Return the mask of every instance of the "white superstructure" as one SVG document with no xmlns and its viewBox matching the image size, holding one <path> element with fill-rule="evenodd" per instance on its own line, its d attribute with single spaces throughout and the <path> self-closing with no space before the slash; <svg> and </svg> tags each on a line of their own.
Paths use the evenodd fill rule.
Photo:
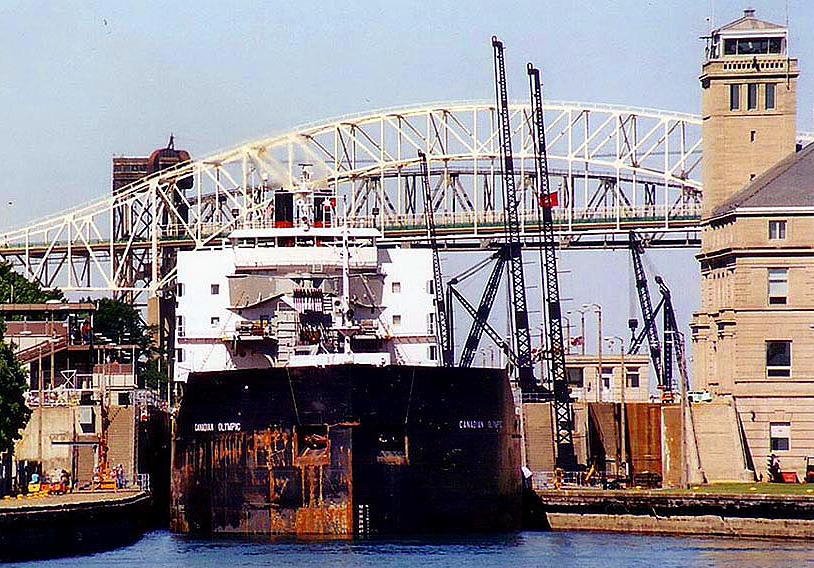
<svg viewBox="0 0 814 568">
<path fill-rule="evenodd" d="M 341 363 L 437 365 L 438 353 L 434 324 L 431 253 L 428 249 L 380 248 L 376 243 L 379 232 L 373 229 L 299 226 L 233 231 L 220 247 L 179 252 L 177 260 L 177 296 L 175 346 L 175 381 L 184 381 L 190 372 L 282 366 L 325 365 Z"/>
</svg>

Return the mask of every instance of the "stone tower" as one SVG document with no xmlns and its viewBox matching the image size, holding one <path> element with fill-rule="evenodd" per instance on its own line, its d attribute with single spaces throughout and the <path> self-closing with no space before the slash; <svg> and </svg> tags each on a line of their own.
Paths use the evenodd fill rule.
<svg viewBox="0 0 814 568">
<path fill-rule="evenodd" d="M 786 27 L 756 19 L 754 10 L 748 9 L 741 18 L 712 32 L 708 40 L 707 52 L 700 79 L 702 85 L 704 218 L 709 218 L 715 209 L 754 178 L 795 150 L 796 112 L 797 60 L 788 56 L 788 31 Z"/>
</svg>

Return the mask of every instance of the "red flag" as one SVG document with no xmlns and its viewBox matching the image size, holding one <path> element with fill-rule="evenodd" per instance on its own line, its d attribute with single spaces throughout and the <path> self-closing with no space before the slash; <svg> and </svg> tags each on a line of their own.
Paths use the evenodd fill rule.
<svg viewBox="0 0 814 568">
<path fill-rule="evenodd" d="M 573 337 L 571 340 L 571 346 L 578 347 L 578 346 L 582 346 L 584 343 L 584 338 L 581 336 L 576 336 L 578 337 Z"/>
<path fill-rule="evenodd" d="M 558 192 L 555 191 L 546 195 L 542 195 L 540 198 L 539 205 L 544 208 L 552 208 L 558 206 Z"/>
</svg>

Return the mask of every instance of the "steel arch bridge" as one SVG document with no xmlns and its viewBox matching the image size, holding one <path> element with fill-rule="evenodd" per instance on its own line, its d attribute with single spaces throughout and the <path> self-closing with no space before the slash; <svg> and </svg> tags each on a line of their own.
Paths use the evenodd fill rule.
<svg viewBox="0 0 814 568">
<path fill-rule="evenodd" d="M 502 206 L 495 108 L 492 102 L 447 102 L 354 115 L 304 126 L 280 135 L 255 141 L 168 169 L 88 203 L 44 218 L 0 236 L 0 256 L 27 277 L 47 287 L 57 286 L 68 292 L 156 293 L 174 282 L 176 251 L 217 245 L 232 229 L 271 226 L 274 188 L 327 188 L 345 202 L 350 225 L 379 227 L 388 241 L 421 241 L 424 235 L 417 150 L 425 152 L 430 160 L 436 220 L 440 234 L 450 247 L 486 246 L 502 237 Z M 552 101 L 545 105 L 547 139 L 554 187 L 560 189 L 556 219 L 561 246 L 604 246 L 633 229 L 646 234 L 653 244 L 691 246 L 696 243 L 701 198 L 700 169 L 701 154 L 700 117 L 648 109 Z M 534 239 L 537 219 L 530 111 L 526 104 L 511 105 L 512 131 L 519 179 L 524 236 Z"/>
</svg>

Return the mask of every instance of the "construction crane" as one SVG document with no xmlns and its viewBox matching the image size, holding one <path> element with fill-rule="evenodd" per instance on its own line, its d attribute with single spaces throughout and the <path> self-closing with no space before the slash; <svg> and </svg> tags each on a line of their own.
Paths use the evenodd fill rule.
<svg viewBox="0 0 814 568">
<path fill-rule="evenodd" d="M 497 294 L 505 265 L 507 256 L 506 247 L 502 247 L 488 259 L 477 266 L 475 270 L 468 271 L 465 276 L 459 276 L 449 280 L 448 289 L 469 313 L 473 319 L 473 323 L 461 352 L 459 366 L 466 368 L 471 366 L 481 338 L 485 330 L 494 341 L 496 332 L 489 326 L 488 319 Z M 454 286 L 486 266 L 491 259 L 496 261 L 487 280 L 479 305 L 476 310 Z M 506 352 L 505 341 L 500 340 L 495 342 Z M 516 358 L 512 352 L 509 357 L 513 364 L 517 363 Z"/>
<path fill-rule="evenodd" d="M 502 169 L 505 224 L 506 258 L 509 275 L 509 295 L 514 327 L 515 351 L 518 360 L 517 375 L 521 392 L 526 396 L 540 395 L 541 389 L 534 377 L 531 353 L 531 342 L 522 257 L 522 244 L 520 238 L 519 205 L 516 192 L 511 133 L 503 43 L 494 35 L 492 40 L 494 63 L 496 99 L 499 128 L 500 153 Z"/>
<path fill-rule="evenodd" d="M 629 248 L 633 265 L 636 289 L 642 314 L 643 327 L 639 334 L 635 336 L 635 320 L 631 320 L 631 330 L 634 334 L 630 344 L 629 353 L 633 354 L 637 353 L 642 342 L 646 336 L 652 363 L 660 390 L 665 388 L 665 377 L 662 364 L 662 349 L 656 323 L 656 317 L 664 302 L 664 297 L 655 310 L 653 307 L 647 282 L 647 277 L 642 260 L 643 244 L 635 232 L 631 231 L 629 235 Z"/>
<path fill-rule="evenodd" d="M 443 286 L 441 266 L 436 234 L 436 229 L 434 217 L 430 184 L 428 160 L 424 152 L 419 149 L 418 153 L 421 169 L 424 213 L 428 240 L 432 251 L 433 279 L 433 284 L 435 300 L 436 334 L 440 350 L 440 357 L 441 365 L 445 367 L 453 366 L 454 360 L 454 349 L 448 310 Z"/>
<path fill-rule="evenodd" d="M 534 151 L 537 185 L 538 211 L 542 213 L 542 221 L 540 225 L 540 242 L 545 288 L 545 310 L 550 356 L 546 358 L 548 362 L 548 373 L 553 399 L 556 421 L 557 462 L 560 467 L 571 470 L 576 461 L 573 440 L 573 410 L 567 382 L 564 341 L 563 335 L 553 216 L 554 197 L 550 193 L 545 132 L 542 103 L 542 90 L 539 70 L 529 63 L 527 69 L 529 80 L 534 136 Z"/>
<path fill-rule="evenodd" d="M 673 394 L 676 390 L 672 378 L 672 352 L 674 352 L 679 372 L 679 377 L 686 392 L 689 387 L 688 371 L 684 348 L 683 335 L 679 329 L 671 297 L 671 293 L 662 277 L 657 275 L 655 279 L 662 297 L 665 338 L 664 380 L 662 384 L 663 388 L 663 396 L 672 400 Z M 671 355 L 668 357 L 668 350 Z"/>
</svg>

